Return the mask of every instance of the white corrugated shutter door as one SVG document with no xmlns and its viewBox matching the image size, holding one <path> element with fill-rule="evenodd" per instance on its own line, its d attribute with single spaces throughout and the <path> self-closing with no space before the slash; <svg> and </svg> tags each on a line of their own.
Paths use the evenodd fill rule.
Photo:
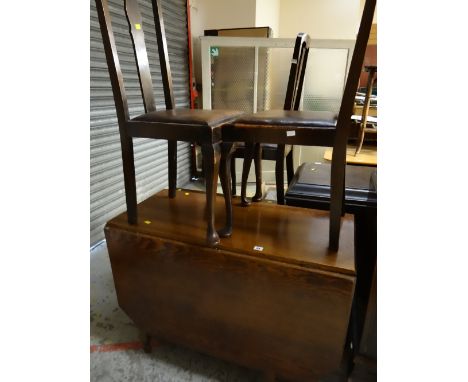
<svg viewBox="0 0 468 382">
<path fill-rule="evenodd" d="M 96 9 L 95 1 L 91 0 L 90 63 L 91 80 L 90 121 L 90 179 L 91 232 L 90 243 L 94 244 L 104 238 L 103 228 L 106 222 L 126 209 L 120 144 L 116 113 Z M 163 10 L 176 103 L 177 107 L 189 107 L 189 81 L 186 0 L 162 0 Z M 167 142 L 162 140 L 134 139 L 135 160 L 138 202 L 167 187 Z M 126 89 L 131 118 L 144 112 L 142 99 L 134 57 L 123 7 L 123 0 L 109 0 L 112 22 Z M 143 15 L 143 22 L 156 100 L 157 110 L 165 109 L 151 0 L 139 0 L 140 8 Z M 189 144 L 184 142 L 178 142 L 178 186 L 189 181 Z"/>
</svg>

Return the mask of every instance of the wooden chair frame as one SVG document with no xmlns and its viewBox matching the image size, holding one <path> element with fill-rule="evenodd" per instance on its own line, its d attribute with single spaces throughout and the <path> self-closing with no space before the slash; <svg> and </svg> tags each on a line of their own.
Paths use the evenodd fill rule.
<svg viewBox="0 0 468 382">
<path fill-rule="evenodd" d="M 222 133 L 223 140 L 222 161 L 221 167 L 223 171 L 222 176 L 230 177 L 230 166 L 223 162 L 229 161 L 230 150 L 227 142 L 237 142 L 241 141 L 252 144 L 259 143 L 277 143 L 279 148 L 287 144 L 298 145 L 326 146 L 333 141 L 333 149 L 331 171 L 331 191 L 330 214 L 329 249 L 334 252 L 338 250 L 341 225 L 341 217 L 343 213 L 346 158 L 346 149 L 353 106 L 357 87 L 372 23 L 376 0 L 366 0 L 357 37 L 340 109 L 334 129 L 325 129 L 311 125 L 307 128 L 292 124 L 287 126 L 272 123 L 268 125 L 243 124 L 241 119 L 236 123 L 225 126 Z M 227 187 L 229 180 L 222 179 L 224 193 L 228 192 Z M 232 227 L 232 223 L 226 227 Z"/>
<path fill-rule="evenodd" d="M 220 158 L 221 126 L 226 122 L 232 121 L 242 112 L 228 111 L 212 111 L 188 109 L 176 109 L 175 106 L 168 52 L 160 0 L 152 0 L 162 80 L 163 84 L 166 110 L 156 111 L 153 88 L 142 23 L 142 19 L 137 0 L 125 0 L 125 9 L 134 50 L 145 111 L 144 115 L 130 119 L 122 72 L 113 33 L 109 9 L 108 0 L 96 0 L 98 15 L 116 108 L 121 143 L 128 224 L 138 224 L 134 156 L 132 139 L 136 137 L 141 138 L 164 139 L 168 140 L 169 190 L 169 198 L 174 198 L 176 194 L 177 156 L 177 141 L 198 142 L 202 148 L 206 178 L 207 228 L 207 244 L 213 246 L 219 243 L 219 236 L 226 236 L 226 230 L 215 231 L 214 209 Z"/>
<path fill-rule="evenodd" d="M 270 160 L 275 161 L 275 174 L 277 189 L 277 200 L 284 205 L 284 187 L 279 187 L 284 184 L 284 162 L 286 158 L 287 179 L 289 185 L 294 175 L 293 152 L 293 145 L 265 145 L 261 143 L 248 143 L 244 146 L 236 146 L 230 160 L 231 170 L 232 195 L 236 195 L 235 158 L 244 158 L 241 185 L 241 204 L 246 207 L 250 204 L 246 197 L 247 181 L 253 157 L 256 177 L 256 192 L 251 201 L 257 202 L 262 199 L 262 191 L 261 187 L 262 179 L 262 168 L 261 164 L 262 160 Z M 310 46 L 310 40 L 307 34 L 301 32 L 297 35 L 294 47 L 283 110 L 298 110 L 299 108 L 307 64 L 308 55 Z"/>
</svg>

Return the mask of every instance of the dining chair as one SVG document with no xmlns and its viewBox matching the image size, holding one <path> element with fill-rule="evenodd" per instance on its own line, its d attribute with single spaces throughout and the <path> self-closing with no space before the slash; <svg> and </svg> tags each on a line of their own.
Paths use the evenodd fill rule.
<svg viewBox="0 0 468 382">
<path fill-rule="evenodd" d="M 221 229 L 219 235 L 215 228 L 215 201 L 220 158 L 221 128 L 227 122 L 231 122 L 243 112 L 224 110 L 207 110 L 176 108 L 175 103 L 166 37 L 160 0 L 152 0 L 154 19 L 166 110 L 156 110 L 153 87 L 143 29 L 143 23 L 137 0 L 125 0 L 124 5 L 135 57 L 145 113 L 134 118 L 130 118 L 124 83 L 112 26 L 108 0 L 96 0 L 97 9 L 104 47 L 115 103 L 119 128 L 122 155 L 128 224 L 138 224 L 133 138 L 164 139 L 168 141 L 168 168 L 169 198 L 174 198 L 176 194 L 177 156 L 177 141 L 196 142 L 201 145 L 206 183 L 207 226 L 206 243 L 212 247 L 219 243 L 219 237 L 225 231 Z"/>
<path fill-rule="evenodd" d="M 347 78 L 339 112 L 337 117 L 331 112 L 289 110 L 270 110 L 242 116 L 233 123 L 227 124 L 222 131 L 223 144 L 220 174 L 224 192 L 230 192 L 229 186 L 230 168 L 224 161 L 229 160 L 228 142 L 237 142 L 241 141 L 251 145 L 257 143 L 269 143 L 278 144 L 278 149 L 288 145 L 333 146 L 331 170 L 331 191 L 329 241 L 329 250 L 338 251 L 344 200 L 344 188 L 346 157 L 346 149 L 352 112 L 367 43 L 372 23 L 376 0 L 366 0 Z M 284 204 L 284 188 L 280 187 L 280 198 L 277 203 Z M 249 156 L 246 161 L 251 160 L 253 150 L 250 150 Z M 227 228 L 232 227 L 232 223 L 226 225 Z M 228 217 L 232 219 L 232 213 Z"/>
<path fill-rule="evenodd" d="M 277 144 L 263 143 L 248 144 L 241 142 L 236 142 L 234 151 L 230 159 L 231 173 L 232 195 L 236 195 L 236 179 L 235 158 L 244 158 L 241 185 L 241 205 L 246 206 L 250 204 L 246 197 L 247 181 L 253 155 L 256 181 L 256 190 L 255 195 L 250 199 L 254 202 L 262 201 L 262 160 L 266 160 L 275 161 L 275 175 L 277 190 L 277 198 L 281 199 L 284 195 L 278 194 L 280 188 L 279 185 L 284 183 L 284 163 L 286 160 L 287 179 L 289 184 L 294 175 L 293 152 L 293 145 L 278 146 Z M 286 93 L 283 110 L 298 110 L 302 92 L 309 49 L 308 38 L 305 33 L 298 33 L 296 38 L 291 62 L 290 73 L 286 89 Z"/>
</svg>

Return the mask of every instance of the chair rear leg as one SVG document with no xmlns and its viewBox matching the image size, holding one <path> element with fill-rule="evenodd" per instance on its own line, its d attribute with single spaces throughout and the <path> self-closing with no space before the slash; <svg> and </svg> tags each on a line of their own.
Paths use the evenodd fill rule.
<svg viewBox="0 0 468 382">
<path fill-rule="evenodd" d="M 245 150 L 243 168 L 242 174 L 241 189 L 241 206 L 247 206 L 251 203 L 247 200 L 246 195 L 247 181 L 250 170 L 251 164 L 253 158 L 255 143 L 245 143 Z"/>
<path fill-rule="evenodd" d="M 127 209 L 127 219 L 129 224 L 137 224 L 137 202 L 136 187 L 135 172 L 134 159 L 133 142 L 131 137 L 126 137 L 121 132 L 121 141 L 122 157 L 124 177 L 124 181 L 125 193 Z"/>
<path fill-rule="evenodd" d="M 220 240 L 218 234 L 215 229 L 215 207 L 217 183 L 220 160 L 220 144 L 202 144 L 202 150 L 206 187 L 207 234 L 206 238 L 208 246 L 216 246 Z"/>
<path fill-rule="evenodd" d="M 255 145 L 254 154 L 254 161 L 256 181 L 256 192 L 252 199 L 253 202 L 258 202 L 262 200 L 262 147 L 260 143 L 256 143 Z"/>
<path fill-rule="evenodd" d="M 233 155 L 230 160 L 230 166 L 231 178 L 232 192 L 232 196 L 235 196 L 236 194 L 236 164 L 235 159 L 236 159 Z"/>
<path fill-rule="evenodd" d="M 176 195 L 177 168 L 177 141 L 173 140 L 168 140 L 168 167 L 169 165 L 168 173 L 169 181 L 168 179 L 169 187 L 169 198 L 174 198 Z"/>
<path fill-rule="evenodd" d="M 275 175 L 276 179 L 277 197 L 277 204 L 285 205 L 284 198 L 284 162 L 285 144 L 279 144 L 277 149 L 276 156 Z"/>
<path fill-rule="evenodd" d="M 345 172 L 346 163 L 345 154 L 335 160 L 332 160 L 331 169 L 331 178 L 330 182 L 331 186 L 330 211 L 329 247 L 330 251 L 337 251 L 339 246 L 339 241 L 341 225 L 341 219 L 344 210 Z"/>
<path fill-rule="evenodd" d="M 289 186 L 291 182 L 294 175 L 294 171 L 293 154 L 293 147 L 291 147 L 291 149 L 287 156 L 286 155 L 286 160 L 287 178 L 288 186 Z"/>
<path fill-rule="evenodd" d="M 230 237 L 232 233 L 232 206 L 231 183 L 230 185 L 231 177 L 230 171 L 231 169 L 231 163 L 232 155 L 235 150 L 233 143 L 223 142 L 221 145 L 221 154 L 220 169 L 219 169 L 221 184 L 224 196 L 225 203 L 226 217 L 226 222 L 225 227 L 218 231 L 218 235 L 221 237 Z"/>
</svg>

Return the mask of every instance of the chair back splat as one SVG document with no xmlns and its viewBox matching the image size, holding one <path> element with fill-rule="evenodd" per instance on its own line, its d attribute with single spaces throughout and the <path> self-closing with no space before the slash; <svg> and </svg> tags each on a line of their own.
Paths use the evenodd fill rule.
<svg viewBox="0 0 468 382">
<path fill-rule="evenodd" d="M 137 64 L 138 73 L 140 86 L 143 98 L 145 112 L 148 113 L 156 110 L 151 75 L 147 53 L 143 29 L 142 23 L 142 19 L 137 0 L 125 0 L 125 11 L 129 26 L 130 34 L 132 39 L 134 52 Z"/>
<path fill-rule="evenodd" d="M 172 76 L 169 63 L 169 57 L 164 26 L 163 19 L 162 8 L 160 0 L 152 0 L 156 30 L 157 43 L 160 60 L 161 72 L 165 98 L 166 109 L 174 109 L 175 105 L 173 91 Z"/>
<path fill-rule="evenodd" d="M 333 149 L 331 169 L 331 186 L 330 217 L 330 250 L 338 250 L 341 219 L 344 203 L 345 169 L 346 167 L 346 150 L 350 124 L 356 91 L 364 59 L 365 52 L 369 37 L 376 3 L 376 0 L 366 0 L 357 37 L 352 59 L 346 83 L 342 101 L 338 117 L 336 132 Z"/>
<path fill-rule="evenodd" d="M 169 58 L 163 21 L 161 2 L 157 0 L 152 0 L 153 12 L 156 30 L 162 81 L 165 97 L 166 110 L 156 110 L 155 96 L 143 29 L 143 19 L 138 6 L 138 0 L 123 0 L 123 5 L 129 26 L 129 33 L 131 37 L 145 113 L 130 119 L 122 72 L 120 65 L 112 28 L 108 0 L 95 0 L 97 8 L 108 68 L 111 80 L 118 119 L 121 147 L 128 224 L 138 225 L 138 215 L 133 138 L 164 139 L 168 141 L 168 198 L 176 198 L 177 162 L 177 141 L 192 142 L 196 140 L 202 146 L 203 162 L 205 167 L 206 207 L 207 222 L 205 243 L 210 246 L 216 246 L 220 240 L 215 225 L 216 186 L 218 177 L 222 128 L 225 124 L 233 122 L 242 112 L 231 110 L 208 110 L 176 108 L 172 87 L 172 78 L 169 65 Z M 220 231 L 223 237 L 229 236 L 231 231 L 226 229 Z"/>
<path fill-rule="evenodd" d="M 293 54 L 291 61 L 291 65 L 286 94 L 284 106 L 284 110 L 291 110 L 297 103 L 297 109 L 300 101 L 300 94 L 302 89 L 299 90 L 298 84 L 300 84 L 300 79 L 303 78 L 303 74 L 302 69 L 304 68 L 303 63 L 304 57 L 307 57 L 308 49 L 308 43 L 309 39 L 306 33 L 299 33 L 296 38 Z"/>
</svg>

